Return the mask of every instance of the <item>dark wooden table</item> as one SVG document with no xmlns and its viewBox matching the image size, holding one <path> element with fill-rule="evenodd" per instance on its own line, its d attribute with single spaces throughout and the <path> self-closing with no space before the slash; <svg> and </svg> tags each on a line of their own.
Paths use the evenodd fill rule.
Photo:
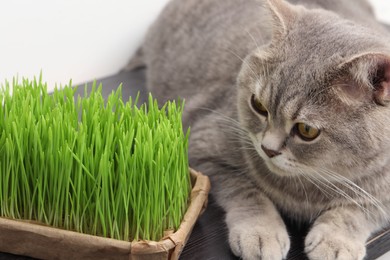
<svg viewBox="0 0 390 260">
<path fill-rule="evenodd" d="M 215 202 L 212 196 L 210 196 L 208 207 L 196 224 L 190 238 L 181 255 L 181 260 L 197 260 L 220 259 L 222 260 L 239 259 L 231 253 L 227 240 L 227 229 L 224 223 L 224 212 Z M 97 81 L 103 84 L 103 93 L 106 97 L 121 84 L 123 83 L 123 98 L 126 99 L 131 96 L 136 96 L 140 91 L 140 102 L 146 101 L 145 78 L 145 70 L 139 70 L 128 72 L 121 72 L 116 75 Z M 308 225 L 298 225 L 292 222 L 285 216 L 286 225 L 288 226 L 292 244 L 288 259 L 295 260 L 303 260 L 307 259 L 303 252 L 303 241 L 309 227 Z M 367 247 L 367 259 L 375 259 L 390 250 L 390 226 L 389 228 L 372 237 L 369 241 Z M 17 256 L 0 252 L 0 260 L 25 260 L 30 258 L 23 256 Z M 82 94 L 84 89 L 81 85 L 78 93 Z"/>
</svg>

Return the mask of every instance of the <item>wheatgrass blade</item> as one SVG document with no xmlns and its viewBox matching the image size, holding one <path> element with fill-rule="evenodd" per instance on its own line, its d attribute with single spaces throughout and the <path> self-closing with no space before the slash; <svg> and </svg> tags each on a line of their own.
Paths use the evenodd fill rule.
<svg viewBox="0 0 390 260">
<path fill-rule="evenodd" d="M 12 86 L 7 82 L 1 87 L 0 98 L 2 104 L 0 111 L 0 216 L 10 218 L 32 220 L 57 227 L 95 235 L 130 241 L 135 240 L 160 240 L 166 230 L 176 230 L 188 205 L 190 189 L 190 180 L 188 170 L 188 146 L 189 130 L 184 134 L 181 119 L 184 103 L 169 102 L 160 107 L 150 94 L 147 103 L 137 107 L 138 95 L 134 101 L 130 98 L 126 103 L 122 99 L 121 86 L 105 100 L 101 94 L 102 86 L 94 83 L 90 91 L 85 87 L 83 97 L 75 97 L 75 89 L 70 84 L 49 94 L 41 76 L 31 81 L 24 79 L 19 83 L 18 79 L 13 79 Z"/>
</svg>

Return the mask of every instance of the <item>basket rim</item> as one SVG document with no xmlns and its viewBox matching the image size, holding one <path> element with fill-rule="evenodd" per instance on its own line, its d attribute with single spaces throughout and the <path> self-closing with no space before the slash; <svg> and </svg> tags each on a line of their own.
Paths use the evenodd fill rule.
<svg viewBox="0 0 390 260">
<path fill-rule="evenodd" d="M 39 237 L 41 243 L 47 240 L 55 240 L 58 245 L 73 245 L 88 250 L 101 252 L 106 250 L 119 252 L 122 255 L 147 255 L 167 252 L 171 259 L 177 259 L 188 239 L 195 223 L 207 205 L 207 200 L 210 189 L 210 181 L 208 177 L 199 172 L 189 168 L 189 173 L 194 181 L 190 196 L 190 203 L 179 227 L 175 232 L 165 237 L 159 241 L 135 241 L 131 242 L 96 236 L 39 224 L 35 222 L 21 220 L 17 220 L 0 217 L 0 251 L 22 255 L 26 255 L 38 258 L 48 258 L 48 252 L 46 247 L 45 252 L 39 252 L 32 241 L 28 241 L 22 237 L 30 238 Z M 19 245 L 14 241 L 21 241 Z M 10 235 L 12 238 L 5 238 Z"/>
</svg>

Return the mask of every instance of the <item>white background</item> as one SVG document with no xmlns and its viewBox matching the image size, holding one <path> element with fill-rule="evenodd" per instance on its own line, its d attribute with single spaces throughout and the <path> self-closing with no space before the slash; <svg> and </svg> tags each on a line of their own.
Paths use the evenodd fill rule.
<svg viewBox="0 0 390 260">
<path fill-rule="evenodd" d="M 74 84 L 77 84 L 115 74 L 124 66 L 141 42 L 148 27 L 168 0 L 118 0 L 112 1 L 98 0 L 0 0 L 0 84 L 6 79 L 11 80 L 13 76 L 26 77 L 33 77 L 42 71 L 44 80 L 48 82 L 50 87 L 54 87 L 54 83 L 65 84 L 72 78 Z M 372 0 L 378 9 L 379 17 L 390 22 L 390 1 L 380 0 Z M 352 5 L 354 0 L 350 0 Z"/>
<path fill-rule="evenodd" d="M 116 0 L 112 1 L 102 0 L 0 0 L 0 83 L 17 75 L 31 77 L 38 75 L 42 69 L 44 79 L 53 87 L 55 82 L 65 84 L 72 78 L 74 83 L 79 83 L 115 74 L 124 66 L 140 43 L 148 27 L 168 0 Z"/>
<path fill-rule="evenodd" d="M 0 0 L 0 84 L 6 79 L 11 80 L 13 76 L 30 77 L 37 75 L 42 71 L 44 79 L 53 87 L 55 83 L 66 84 L 71 78 L 77 84 L 115 74 L 123 67 L 139 45 L 148 27 L 168 0 L 118 0 L 112 1 L 100 0 Z M 390 23 L 390 1 L 380 0 L 371 0 L 375 6 L 379 18 Z M 390 259 L 390 252 L 380 260 Z M 354 0 L 350 0 L 352 5 Z"/>
</svg>

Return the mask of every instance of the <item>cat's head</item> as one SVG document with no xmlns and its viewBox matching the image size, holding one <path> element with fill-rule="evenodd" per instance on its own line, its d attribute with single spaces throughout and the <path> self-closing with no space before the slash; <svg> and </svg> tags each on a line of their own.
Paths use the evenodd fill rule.
<svg viewBox="0 0 390 260">
<path fill-rule="evenodd" d="M 257 152 L 264 160 L 270 170 L 279 176 L 294 176 L 300 174 L 319 174 L 330 177 L 336 173 L 349 178 L 358 177 L 378 171 L 386 165 L 390 158 L 390 41 L 381 33 L 351 22 L 325 10 L 310 10 L 289 4 L 281 0 L 269 0 L 267 3 L 273 18 L 273 34 L 272 41 L 246 58 L 238 78 L 238 107 L 240 123 L 248 132 Z"/>
</svg>

